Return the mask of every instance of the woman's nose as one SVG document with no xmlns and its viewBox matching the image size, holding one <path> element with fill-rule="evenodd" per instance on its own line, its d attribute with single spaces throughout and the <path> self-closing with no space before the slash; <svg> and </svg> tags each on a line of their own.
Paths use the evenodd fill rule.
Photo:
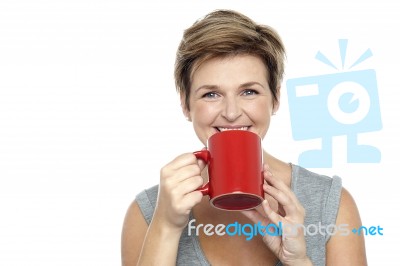
<svg viewBox="0 0 400 266">
<path fill-rule="evenodd" d="M 237 99 L 233 98 L 225 98 L 224 103 L 223 112 L 222 110 L 222 115 L 227 121 L 232 122 L 234 121 L 242 115 L 242 111 Z"/>
</svg>

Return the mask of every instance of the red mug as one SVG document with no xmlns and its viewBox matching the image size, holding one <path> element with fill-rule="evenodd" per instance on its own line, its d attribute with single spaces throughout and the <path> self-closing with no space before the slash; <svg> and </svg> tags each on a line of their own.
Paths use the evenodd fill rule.
<svg viewBox="0 0 400 266">
<path fill-rule="evenodd" d="M 205 195 L 209 195 L 211 205 L 219 209 L 235 211 L 252 209 L 261 204 L 264 199 L 264 194 L 263 185 L 264 181 L 263 174 L 263 155 L 261 141 L 260 137 L 256 134 L 249 131 L 235 130 L 230 130 L 213 134 L 207 141 L 207 149 L 194 152 L 194 155 L 208 164 L 208 169 L 209 181 L 202 187 L 198 189 Z"/>
</svg>

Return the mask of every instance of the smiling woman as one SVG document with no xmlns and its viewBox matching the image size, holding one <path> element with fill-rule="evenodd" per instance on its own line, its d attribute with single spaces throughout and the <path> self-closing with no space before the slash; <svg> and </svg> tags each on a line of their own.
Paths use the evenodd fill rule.
<svg viewBox="0 0 400 266">
<path fill-rule="evenodd" d="M 263 191 L 265 199 L 261 205 L 251 210 L 230 212 L 214 208 L 198 189 L 210 179 L 204 163 L 191 152 L 179 155 L 160 170 L 160 184 L 141 192 L 129 208 L 124 223 L 122 238 L 122 265 L 319 265 L 366 265 L 366 260 L 363 236 L 353 235 L 345 236 L 320 234 L 306 235 L 301 230 L 312 224 L 319 224 L 325 227 L 332 225 L 348 224 L 350 228 L 358 228 L 361 224 L 356 205 L 349 193 L 342 187 L 340 178 L 323 176 L 311 172 L 299 166 L 282 161 L 263 151 Z M 283 45 L 277 33 L 270 27 L 257 24 L 247 17 L 237 12 L 226 10 L 218 10 L 209 14 L 186 30 L 178 49 L 175 66 L 175 78 L 177 90 L 180 94 L 183 113 L 192 122 L 195 133 L 205 146 L 212 135 L 229 130 L 243 130 L 255 133 L 262 139 L 266 137 L 273 113 L 279 108 L 280 83 L 282 79 L 285 53 Z M 216 234 L 210 235 L 199 232 L 199 236 L 188 234 L 188 221 L 194 219 L 199 224 L 215 225 L 244 224 L 254 223 L 266 228 L 271 224 L 282 225 L 282 235 L 259 234 L 249 241 L 242 235 L 229 236 Z M 288 234 L 288 228 L 299 228 L 297 234 Z"/>
<path fill-rule="evenodd" d="M 213 134 L 224 129 L 244 128 L 258 134 L 262 138 L 266 135 L 269 125 L 271 114 L 276 111 L 278 104 L 274 102 L 271 91 L 268 84 L 265 65 L 259 57 L 245 54 L 228 57 L 210 59 L 204 62 L 194 71 L 189 94 L 189 106 L 183 105 L 184 114 L 193 122 L 194 129 L 198 137 L 205 145 L 208 138 Z"/>
</svg>

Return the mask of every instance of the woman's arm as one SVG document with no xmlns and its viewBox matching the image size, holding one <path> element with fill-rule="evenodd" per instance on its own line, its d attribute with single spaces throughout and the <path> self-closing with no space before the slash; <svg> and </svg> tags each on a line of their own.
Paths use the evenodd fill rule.
<svg viewBox="0 0 400 266">
<path fill-rule="evenodd" d="M 193 207 L 200 202 L 203 196 L 201 192 L 195 190 L 203 184 L 203 179 L 200 172 L 205 168 L 205 164 L 197 159 L 192 153 L 187 153 L 177 157 L 171 162 L 162 168 L 160 172 L 160 181 L 157 202 L 151 223 L 148 227 L 136 202 L 134 202 L 129 209 L 126 216 L 123 229 L 122 242 L 122 258 L 124 266 L 139 265 L 175 265 L 177 256 L 179 241 L 181 235 L 184 228 L 188 222 L 190 212 Z"/>
<path fill-rule="evenodd" d="M 139 208 L 138 204 L 134 201 L 130 206 L 126 214 L 123 226 L 122 232 L 121 247 L 121 251 L 122 265 L 125 266 L 136 265 L 138 261 L 146 233 L 148 229 L 148 226 Z"/>
<path fill-rule="evenodd" d="M 127 212 L 124 222 L 122 233 L 121 254 L 123 266 L 146 265 L 175 265 L 178 245 L 181 232 L 177 231 L 174 232 L 163 230 L 155 220 L 148 226 L 136 202 L 133 202 Z"/>
<path fill-rule="evenodd" d="M 353 228 L 358 228 L 362 225 L 360 216 L 355 202 L 349 192 L 343 188 L 342 190 L 340 204 L 336 221 L 336 226 L 347 224 L 349 231 L 347 235 L 342 235 L 338 232 L 330 238 L 327 244 L 327 265 L 344 265 L 342 266 L 351 265 L 367 265 L 365 246 L 363 234 L 360 235 L 352 233 Z"/>
</svg>

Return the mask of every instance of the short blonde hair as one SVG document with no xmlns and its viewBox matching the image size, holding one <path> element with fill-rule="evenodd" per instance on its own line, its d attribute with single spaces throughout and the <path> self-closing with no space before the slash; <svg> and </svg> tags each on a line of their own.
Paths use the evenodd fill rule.
<svg viewBox="0 0 400 266">
<path fill-rule="evenodd" d="M 210 13 L 203 18 L 195 22 L 192 26 L 185 30 L 181 41 L 177 51 L 174 71 L 176 88 L 184 100 L 186 108 L 190 111 L 189 101 L 191 82 L 193 72 L 205 61 L 212 58 L 233 56 L 240 54 L 247 54 L 257 56 L 261 58 L 266 66 L 268 82 L 275 104 L 278 100 L 279 88 L 282 80 L 284 71 L 285 49 L 280 37 L 274 29 L 268 26 L 257 24 L 246 16 L 235 11 L 227 10 L 217 10 Z"/>
</svg>

